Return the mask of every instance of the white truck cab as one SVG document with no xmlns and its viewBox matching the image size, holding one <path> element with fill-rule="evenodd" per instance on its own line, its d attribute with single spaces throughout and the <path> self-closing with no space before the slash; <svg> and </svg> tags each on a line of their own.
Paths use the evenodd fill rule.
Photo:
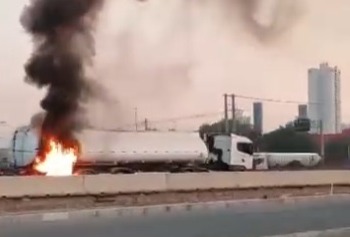
<svg viewBox="0 0 350 237">
<path fill-rule="evenodd" d="M 208 147 L 210 154 L 209 159 L 215 162 L 223 163 L 230 170 L 249 170 L 253 169 L 253 142 L 246 137 L 240 136 L 233 134 L 227 135 L 227 134 L 209 135 L 207 139 Z"/>
</svg>

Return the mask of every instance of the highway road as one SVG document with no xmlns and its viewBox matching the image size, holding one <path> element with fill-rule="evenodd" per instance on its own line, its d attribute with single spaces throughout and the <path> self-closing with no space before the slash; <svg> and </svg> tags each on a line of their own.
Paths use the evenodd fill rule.
<svg viewBox="0 0 350 237">
<path fill-rule="evenodd" d="M 329 199 L 312 200 L 294 203 L 287 202 L 245 204 L 241 206 L 235 206 L 224 209 L 214 209 L 172 212 L 160 214 L 155 214 L 139 217 L 135 216 L 131 218 L 123 216 L 96 217 L 92 218 L 55 221 L 49 222 L 40 220 L 36 221 L 9 224 L 11 223 L 0 222 L 0 237 L 64 237 L 68 236 L 83 237 L 113 237 L 117 236 L 128 237 L 214 237 L 251 237 L 276 235 L 316 230 L 324 230 L 328 229 L 350 227 L 350 198 L 333 198 Z"/>
</svg>

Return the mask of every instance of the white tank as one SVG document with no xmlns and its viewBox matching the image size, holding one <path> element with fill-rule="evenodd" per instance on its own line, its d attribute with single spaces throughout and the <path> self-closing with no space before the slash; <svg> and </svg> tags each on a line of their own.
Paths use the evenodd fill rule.
<svg viewBox="0 0 350 237">
<path fill-rule="evenodd" d="M 308 74 L 308 97 L 309 102 L 308 109 L 308 117 L 315 123 L 321 121 L 323 122 L 323 132 L 326 134 L 333 134 L 341 132 L 341 118 L 340 83 L 340 70 L 336 67 L 331 67 L 326 63 L 322 63 L 319 68 L 313 68 L 309 69 Z M 311 129 L 311 133 L 319 133 L 319 126 L 314 125 Z"/>
<path fill-rule="evenodd" d="M 206 146 L 200 137 L 198 133 L 172 132 L 106 132 L 90 130 L 87 130 L 78 136 L 82 146 L 82 155 L 81 159 L 85 162 L 96 162 L 101 161 L 106 162 L 110 161 L 115 162 L 121 161 L 125 162 L 146 161 L 160 161 L 164 160 L 173 161 L 180 160 L 184 161 L 201 160 L 205 160 L 208 156 L 208 151 Z"/>
<path fill-rule="evenodd" d="M 321 160 L 321 157 L 316 153 L 255 153 L 254 155 L 255 157 L 264 158 L 266 159 L 268 167 L 284 167 L 292 163 L 293 162 L 298 162 L 304 167 L 313 167 L 319 164 Z"/>
<path fill-rule="evenodd" d="M 172 132 L 114 132 L 91 130 L 86 130 L 78 135 L 78 139 L 81 143 L 82 153 L 80 160 L 81 162 L 96 163 L 102 162 L 105 163 L 131 162 L 170 161 L 204 161 L 208 156 L 208 151 L 206 146 L 200 137 L 198 133 Z M 33 161 L 38 145 L 38 136 L 34 130 L 22 128 L 18 131 L 12 144 L 13 158 L 13 163 L 17 166 L 22 167 L 28 165 Z"/>
</svg>

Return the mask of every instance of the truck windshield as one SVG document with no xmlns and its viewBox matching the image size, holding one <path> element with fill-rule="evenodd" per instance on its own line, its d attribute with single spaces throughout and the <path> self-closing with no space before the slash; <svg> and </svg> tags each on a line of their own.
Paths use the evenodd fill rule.
<svg viewBox="0 0 350 237">
<path fill-rule="evenodd" d="M 239 142 L 238 141 L 237 146 L 238 151 L 251 155 L 253 155 L 253 144 L 251 143 L 247 143 Z"/>
</svg>

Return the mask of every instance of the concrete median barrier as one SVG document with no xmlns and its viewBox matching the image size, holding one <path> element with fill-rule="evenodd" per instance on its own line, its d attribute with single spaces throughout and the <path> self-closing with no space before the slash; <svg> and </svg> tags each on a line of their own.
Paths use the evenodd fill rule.
<svg viewBox="0 0 350 237">
<path fill-rule="evenodd" d="M 182 190 L 195 190 L 214 189 L 218 189 L 233 188 L 238 187 L 238 182 L 233 178 L 231 173 L 224 173 L 215 172 L 211 173 L 192 173 L 170 174 L 166 174 L 167 189 L 171 191 Z"/>
<path fill-rule="evenodd" d="M 10 198 L 19 197 L 24 197 L 26 196 L 31 197 L 54 196 L 80 195 L 84 195 L 85 191 L 83 185 L 83 177 L 75 176 L 70 177 L 0 177 L 0 197 L 12 197 Z"/>
<path fill-rule="evenodd" d="M 345 176 L 336 172 L 328 171 L 330 172 L 319 171 L 321 172 L 309 171 L 300 171 L 296 172 L 292 171 L 278 172 L 254 172 L 249 174 L 245 173 L 233 173 L 231 178 L 235 183 L 237 187 L 241 188 L 264 187 L 277 187 L 300 186 L 329 185 L 335 183 L 339 183 L 343 181 L 350 181 L 350 176 Z"/>
<path fill-rule="evenodd" d="M 71 177 L 0 177 L 0 197 L 9 197 L 7 198 L 22 197 L 62 196 L 73 195 L 89 195 L 108 194 L 129 193 L 146 192 L 181 191 L 218 189 L 252 188 L 269 187 L 308 186 L 333 185 L 350 185 L 350 173 L 346 171 L 292 171 L 288 172 L 221 172 L 199 173 L 181 173 L 177 174 L 163 173 L 147 173 L 116 175 L 73 176 Z"/>
<path fill-rule="evenodd" d="M 168 190 L 185 190 L 208 189 L 245 188 L 268 187 L 307 186 L 341 184 L 350 184 L 350 176 L 349 172 L 341 171 L 290 171 L 286 172 L 239 172 L 221 173 L 217 172 L 196 174 L 192 173 L 174 174 L 167 174 L 167 186 Z"/>
<path fill-rule="evenodd" d="M 339 184 L 350 184 L 350 176 L 348 172 L 342 171 L 287 171 L 283 172 L 254 172 L 249 174 L 247 173 L 233 173 L 232 178 L 237 182 L 238 186 L 242 188 L 257 187 L 276 187 L 299 186 L 307 186 Z"/>
<path fill-rule="evenodd" d="M 100 193 L 108 194 L 123 193 L 146 192 L 164 191 L 167 189 L 166 185 L 165 174 L 161 173 L 152 173 L 150 174 L 141 173 L 137 174 L 111 175 L 85 176 L 84 181 L 84 188 L 88 194 L 102 194 Z"/>
</svg>

